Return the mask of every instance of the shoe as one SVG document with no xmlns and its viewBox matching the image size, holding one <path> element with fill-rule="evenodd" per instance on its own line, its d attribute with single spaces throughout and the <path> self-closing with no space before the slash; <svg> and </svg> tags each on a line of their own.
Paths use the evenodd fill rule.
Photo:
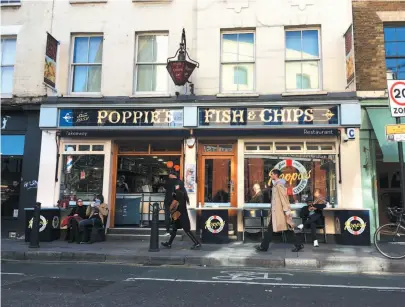
<svg viewBox="0 0 405 307">
<path fill-rule="evenodd" d="M 313 245 L 315 247 L 319 247 L 318 240 L 314 240 Z"/>
<path fill-rule="evenodd" d="M 298 245 L 296 245 L 294 249 L 293 248 L 292 252 L 298 252 L 304 248 L 304 245 L 302 244 Z"/>
<path fill-rule="evenodd" d="M 167 232 L 163 235 L 166 236 L 171 236 L 170 232 Z"/>
<path fill-rule="evenodd" d="M 162 246 L 167 248 L 170 249 L 171 248 L 171 244 L 170 244 L 167 242 L 161 242 L 161 244 Z"/>
<path fill-rule="evenodd" d="M 256 251 L 263 252 L 268 252 L 266 251 L 268 250 L 263 248 L 259 245 L 255 247 Z"/>
<path fill-rule="evenodd" d="M 301 230 L 305 227 L 303 226 L 305 225 L 301 224 L 296 227 Z"/>
<path fill-rule="evenodd" d="M 198 244 L 194 244 L 191 248 L 191 250 L 199 250 L 202 246 L 199 242 Z"/>
</svg>

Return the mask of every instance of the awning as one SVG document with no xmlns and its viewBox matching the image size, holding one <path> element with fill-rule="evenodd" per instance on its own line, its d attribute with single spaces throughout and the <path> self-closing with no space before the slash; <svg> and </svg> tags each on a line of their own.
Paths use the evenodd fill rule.
<svg viewBox="0 0 405 307">
<path fill-rule="evenodd" d="M 23 155 L 24 153 L 24 148 L 25 136 L 23 135 L 1 135 L 1 155 L 6 156 Z"/>
<path fill-rule="evenodd" d="M 398 144 L 394 142 L 388 142 L 386 138 L 385 130 L 385 126 L 389 124 L 396 124 L 395 118 L 391 117 L 390 109 L 387 107 L 383 108 L 373 107 L 367 107 L 367 112 L 377 138 L 381 149 L 383 153 L 383 162 L 399 162 L 398 149 Z M 404 148 L 404 156 L 405 154 L 405 146 Z"/>
</svg>

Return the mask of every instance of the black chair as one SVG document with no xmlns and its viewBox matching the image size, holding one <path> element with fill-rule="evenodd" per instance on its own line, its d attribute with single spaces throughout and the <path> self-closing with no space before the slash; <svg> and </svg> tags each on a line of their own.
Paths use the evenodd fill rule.
<svg viewBox="0 0 405 307">
<path fill-rule="evenodd" d="M 325 244 L 327 243 L 326 228 L 325 223 L 325 219 L 323 215 L 320 220 L 317 221 L 316 229 L 318 230 L 319 229 L 323 231 L 324 242 Z M 307 242 L 307 235 L 309 235 L 311 234 L 310 225 L 307 225 L 303 230 L 304 236 L 304 240 L 306 244 Z M 303 223 L 307 220 L 303 218 L 302 220 L 302 224 Z"/>
</svg>

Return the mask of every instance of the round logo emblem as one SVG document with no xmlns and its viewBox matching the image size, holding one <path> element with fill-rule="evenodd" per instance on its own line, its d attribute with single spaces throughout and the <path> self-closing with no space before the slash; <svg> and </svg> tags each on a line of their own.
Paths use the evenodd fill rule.
<svg viewBox="0 0 405 307">
<path fill-rule="evenodd" d="M 40 215 L 40 220 L 39 227 L 40 225 L 39 232 L 41 232 L 45 229 L 47 225 L 47 221 L 44 216 Z M 33 222 L 33 218 L 31 218 L 31 220 L 29 222 L 28 228 L 31 228 L 32 230 Z"/>
<path fill-rule="evenodd" d="M 223 229 L 225 225 L 225 223 L 223 219 L 219 216 L 218 216 L 215 215 L 208 218 L 205 224 L 205 228 L 212 233 L 216 234 L 221 232 Z"/>
<path fill-rule="evenodd" d="M 59 223 L 59 218 L 58 216 L 54 216 L 52 222 L 52 227 L 56 229 L 57 227 L 58 229 Z"/>
<path fill-rule="evenodd" d="M 366 223 L 360 217 L 356 216 L 351 216 L 345 223 L 344 231 L 345 230 L 346 230 L 353 235 L 359 235 L 363 233 L 366 227 Z"/>
<path fill-rule="evenodd" d="M 292 194 L 296 195 L 297 194 L 301 193 L 305 188 L 307 186 L 311 171 L 307 173 L 307 171 L 303 165 L 298 161 L 294 160 L 283 160 L 276 164 L 274 168 L 275 169 L 281 170 L 287 167 L 293 167 L 298 170 L 299 174 L 295 173 L 289 174 L 283 174 L 279 177 L 283 179 L 291 186 L 293 182 L 298 180 L 299 182 L 292 190 Z"/>
</svg>

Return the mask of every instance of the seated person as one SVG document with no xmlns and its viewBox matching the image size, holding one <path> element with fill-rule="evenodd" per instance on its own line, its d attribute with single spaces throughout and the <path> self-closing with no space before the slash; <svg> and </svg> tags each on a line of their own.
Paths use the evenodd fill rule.
<svg viewBox="0 0 405 307">
<path fill-rule="evenodd" d="M 314 247 L 319 247 L 318 241 L 316 238 L 316 227 L 319 222 L 323 220 L 323 214 L 322 210 L 326 207 L 326 202 L 325 198 L 321 196 L 320 189 L 315 189 L 314 194 L 314 200 L 312 201 L 308 198 L 308 206 L 302 208 L 301 217 L 305 220 L 303 224 L 298 225 L 298 228 L 302 230 L 306 226 L 310 225 L 311 229 L 311 234 Z"/>
<path fill-rule="evenodd" d="M 264 201 L 264 196 L 260 186 L 257 182 L 256 184 L 253 185 L 254 196 L 253 194 L 253 196 L 249 202 L 250 203 L 263 203 Z"/>
<path fill-rule="evenodd" d="M 70 243 L 75 242 L 80 243 L 79 227 L 78 226 L 80 221 L 86 218 L 86 208 L 83 204 L 83 200 L 78 198 L 76 207 L 74 207 L 68 216 L 67 228 L 66 239 Z"/>
<path fill-rule="evenodd" d="M 108 215 L 108 206 L 104 202 L 104 197 L 101 195 L 97 195 L 93 203 L 88 207 L 86 211 L 86 215 L 88 218 L 79 222 L 79 230 L 82 236 L 82 241 L 79 243 L 83 244 L 88 243 L 92 243 L 89 235 L 89 231 L 92 227 L 96 227 L 100 228 L 104 226 L 106 222 L 106 218 Z"/>
</svg>

